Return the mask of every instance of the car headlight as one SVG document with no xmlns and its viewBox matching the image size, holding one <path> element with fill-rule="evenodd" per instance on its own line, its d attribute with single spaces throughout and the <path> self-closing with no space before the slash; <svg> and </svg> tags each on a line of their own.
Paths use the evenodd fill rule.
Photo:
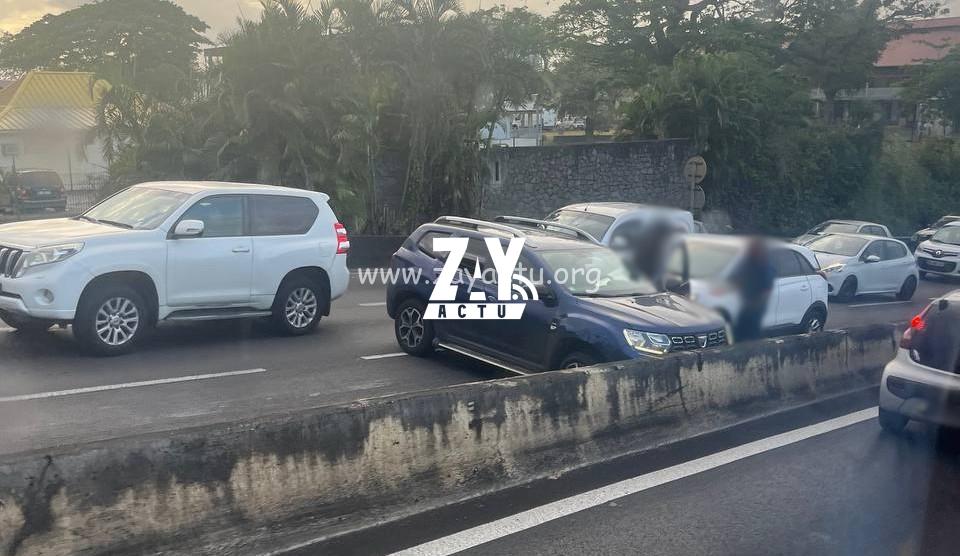
<svg viewBox="0 0 960 556">
<path fill-rule="evenodd" d="M 671 340 L 667 335 L 655 333 L 624 329 L 623 334 L 628 344 L 636 350 L 645 353 L 660 355 L 667 353 L 670 349 L 671 345 Z"/>
<path fill-rule="evenodd" d="M 838 273 L 843 271 L 845 267 L 845 263 L 835 263 L 837 264 L 830 265 L 822 269 L 824 273 Z"/>
<path fill-rule="evenodd" d="M 28 269 L 39 266 L 60 262 L 76 254 L 82 250 L 84 243 L 71 243 L 41 248 L 27 253 L 21 259 L 14 274 L 18 277 L 22 276 Z"/>
</svg>

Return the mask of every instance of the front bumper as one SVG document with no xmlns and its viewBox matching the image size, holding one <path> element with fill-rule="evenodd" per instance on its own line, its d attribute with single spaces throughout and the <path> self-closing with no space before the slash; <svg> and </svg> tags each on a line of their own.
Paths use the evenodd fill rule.
<svg viewBox="0 0 960 556">
<path fill-rule="evenodd" d="M 928 273 L 944 275 L 960 275 L 960 265 L 956 259 L 938 259 L 921 255 L 917 255 L 917 264 L 920 271 Z"/>
<path fill-rule="evenodd" d="M 912 360 L 905 349 L 899 349 L 896 357 L 885 368 L 880 386 L 879 404 L 882 409 L 900 414 L 912 419 L 952 427 L 960 428 L 960 375 L 927 367 Z"/>
<path fill-rule="evenodd" d="M 0 276 L 0 309 L 36 318 L 67 321 L 74 319 L 77 304 L 85 286 L 94 277 L 89 271 L 75 261 L 70 260 L 60 263 L 56 263 L 33 269 L 19 279 Z"/>
</svg>

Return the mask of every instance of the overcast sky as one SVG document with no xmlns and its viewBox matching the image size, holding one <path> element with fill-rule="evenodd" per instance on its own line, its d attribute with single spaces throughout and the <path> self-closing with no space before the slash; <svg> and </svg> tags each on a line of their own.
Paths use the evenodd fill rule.
<svg viewBox="0 0 960 556">
<path fill-rule="evenodd" d="M 199 17 L 212 27 L 211 38 L 215 38 L 219 34 L 232 28 L 236 20 L 241 14 L 249 18 L 256 16 L 260 8 L 259 0 L 173 0 L 187 11 Z M 0 0 L 0 29 L 11 32 L 16 32 L 47 13 L 57 13 L 82 5 L 86 0 Z M 461 0 L 465 9 L 474 11 L 479 6 L 488 8 L 496 4 L 504 4 L 510 7 L 526 6 L 532 10 L 544 13 L 551 11 L 564 0 Z M 947 0 L 953 14 L 960 13 L 960 0 Z"/>
</svg>

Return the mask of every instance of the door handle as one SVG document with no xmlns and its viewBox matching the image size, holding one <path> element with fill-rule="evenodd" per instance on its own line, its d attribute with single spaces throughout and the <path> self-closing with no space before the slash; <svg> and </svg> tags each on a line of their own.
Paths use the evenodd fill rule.
<svg viewBox="0 0 960 556">
<path fill-rule="evenodd" d="M 233 254 L 234 253 L 248 253 L 250 252 L 250 248 L 241 246 L 242 247 L 236 247 L 232 249 Z"/>
</svg>

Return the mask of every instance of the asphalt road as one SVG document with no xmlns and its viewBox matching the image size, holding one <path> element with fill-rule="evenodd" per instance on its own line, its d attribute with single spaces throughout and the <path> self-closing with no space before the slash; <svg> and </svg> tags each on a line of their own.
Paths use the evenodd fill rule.
<svg viewBox="0 0 960 556">
<path fill-rule="evenodd" d="M 269 328 L 255 323 L 233 322 L 163 325 L 134 354 L 108 359 L 80 356 L 69 330 L 57 330 L 36 338 L 0 328 L 0 452 L 13 452 L 148 431 L 167 430 L 391 394 L 502 377 L 501 371 L 446 352 L 427 360 L 401 356 L 393 338 L 392 322 L 385 315 L 383 287 L 361 286 L 354 282 L 348 294 L 334 304 L 332 317 L 324 320 L 315 335 L 298 338 L 276 337 Z M 832 304 L 828 327 L 837 328 L 876 322 L 906 321 L 932 298 L 960 285 L 951 283 L 922 282 L 913 302 L 903 303 L 887 298 L 863 298 L 846 305 Z"/>
<path fill-rule="evenodd" d="M 956 555 L 960 539 L 960 433 L 912 424 L 901 437 L 882 432 L 875 418 L 876 408 L 861 410 L 865 397 L 852 404 L 831 402 L 832 407 L 809 408 L 564 475 L 401 520 L 358 535 L 343 537 L 290 554 L 386 555 L 407 548 L 403 554 L 526 555 L 618 555 L 633 554 L 683 556 L 690 554 L 735 555 Z M 782 438 L 852 416 L 859 422 L 829 426 L 825 431 L 784 445 Z M 726 456 L 719 465 L 697 471 L 700 462 L 718 459 L 718 454 Z M 747 448 L 760 445 L 764 451 L 752 454 Z"/>
</svg>

